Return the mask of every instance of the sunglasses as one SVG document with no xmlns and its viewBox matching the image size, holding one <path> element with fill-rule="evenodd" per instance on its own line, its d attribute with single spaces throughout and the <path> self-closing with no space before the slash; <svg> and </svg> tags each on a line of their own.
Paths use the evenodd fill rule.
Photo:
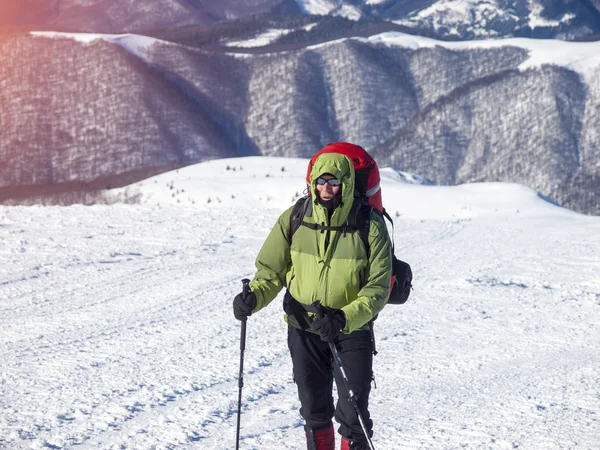
<svg viewBox="0 0 600 450">
<path fill-rule="evenodd" d="M 333 187 L 339 186 L 341 185 L 341 181 L 335 178 L 334 178 L 327 180 L 323 178 L 319 177 L 316 181 L 317 184 L 322 186 L 326 184 L 328 184 Z"/>
</svg>

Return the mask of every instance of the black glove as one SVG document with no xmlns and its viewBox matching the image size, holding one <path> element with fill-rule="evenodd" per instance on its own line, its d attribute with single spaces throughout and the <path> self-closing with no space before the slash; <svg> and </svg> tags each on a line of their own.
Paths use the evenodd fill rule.
<svg viewBox="0 0 600 450">
<path fill-rule="evenodd" d="M 332 342 L 337 335 L 346 325 L 346 320 L 344 312 L 342 310 L 334 309 L 323 309 L 324 314 L 322 318 L 317 317 L 312 324 L 312 330 L 320 335 L 322 341 Z"/>
<path fill-rule="evenodd" d="M 247 317 L 251 316 L 253 309 L 257 306 L 257 301 L 256 297 L 254 293 L 250 291 L 245 297 L 243 293 L 238 294 L 234 299 L 233 304 L 233 309 L 234 315 L 237 320 L 243 321 L 247 319 Z"/>
</svg>

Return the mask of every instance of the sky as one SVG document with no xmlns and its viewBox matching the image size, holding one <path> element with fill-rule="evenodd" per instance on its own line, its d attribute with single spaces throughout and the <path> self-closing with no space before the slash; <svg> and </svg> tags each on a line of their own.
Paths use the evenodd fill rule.
<svg viewBox="0 0 600 450">
<path fill-rule="evenodd" d="M 140 203 L 65 207 L 0 207 L 0 448 L 15 449 L 171 449 L 235 449 L 240 327 L 232 315 L 231 301 L 241 289 L 241 278 L 253 277 L 255 256 L 278 216 L 302 193 L 308 160 L 252 157 L 207 162 L 166 173 L 105 195 L 111 198 L 141 198 Z M 372 390 L 370 410 L 375 423 L 373 439 L 376 449 L 600 449 L 600 322 L 600 218 L 581 215 L 547 202 L 531 189 L 516 184 L 482 183 L 445 187 L 411 183 L 419 178 L 382 167 L 382 201 L 396 222 L 393 232 L 397 256 L 412 264 L 415 287 L 406 305 L 387 305 L 375 323 L 378 352 L 374 362 L 376 388 Z M 293 381 L 280 296 L 267 308 L 249 319 L 246 345 L 240 449 L 305 449 L 297 392 Z"/>
</svg>

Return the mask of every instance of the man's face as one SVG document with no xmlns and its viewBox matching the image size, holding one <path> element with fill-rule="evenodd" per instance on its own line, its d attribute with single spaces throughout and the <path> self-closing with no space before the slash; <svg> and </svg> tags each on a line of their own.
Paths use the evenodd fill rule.
<svg viewBox="0 0 600 450">
<path fill-rule="evenodd" d="M 319 194 L 320 198 L 324 201 L 330 200 L 340 192 L 341 185 L 337 179 L 333 175 L 325 174 L 320 176 L 317 180 L 316 188 Z M 332 186 L 329 181 L 329 180 L 334 180 L 333 183 L 338 185 Z"/>
</svg>

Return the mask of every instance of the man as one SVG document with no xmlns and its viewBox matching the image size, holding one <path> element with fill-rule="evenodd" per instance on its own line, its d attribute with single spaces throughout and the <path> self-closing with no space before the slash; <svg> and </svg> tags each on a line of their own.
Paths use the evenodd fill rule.
<svg viewBox="0 0 600 450">
<path fill-rule="evenodd" d="M 311 197 L 301 224 L 292 235 L 290 226 L 293 207 L 282 214 L 267 238 L 256 259 L 257 273 L 250 284 L 251 294 L 235 296 L 233 304 L 235 318 L 242 320 L 268 305 L 285 285 L 287 289 L 284 304 L 288 326 L 288 344 L 293 364 L 293 372 L 301 404 L 300 412 L 306 423 L 307 448 L 311 450 L 334 450 L 335 442 L 332 419 L 334 415 L 340 426 L 338 431 L 342 436 L 342 449 L 368 449 L 367 439 L 348 395 L 342 376 L 334 365 L 329 342 L 334 341 L 368 433 L 372 434 L 372 422 L 367 408 L 372 378 L 372 344 L 369 323 L 384 306 L 389 295 L 392 266 L 392 248 L 386 226 L 377 213 L 369 212 L 368 251 L 358 232 L 350 232 L 357 204 L 353 209 L 355 180 L 354 166 L 347 156 L 337 153 L 326 153 L 319 156 L 311 170 L 310 184 Z M 334 410 L 332 391 L 334 378 L 337 385 L 339 398 Z"/>
</svg>

